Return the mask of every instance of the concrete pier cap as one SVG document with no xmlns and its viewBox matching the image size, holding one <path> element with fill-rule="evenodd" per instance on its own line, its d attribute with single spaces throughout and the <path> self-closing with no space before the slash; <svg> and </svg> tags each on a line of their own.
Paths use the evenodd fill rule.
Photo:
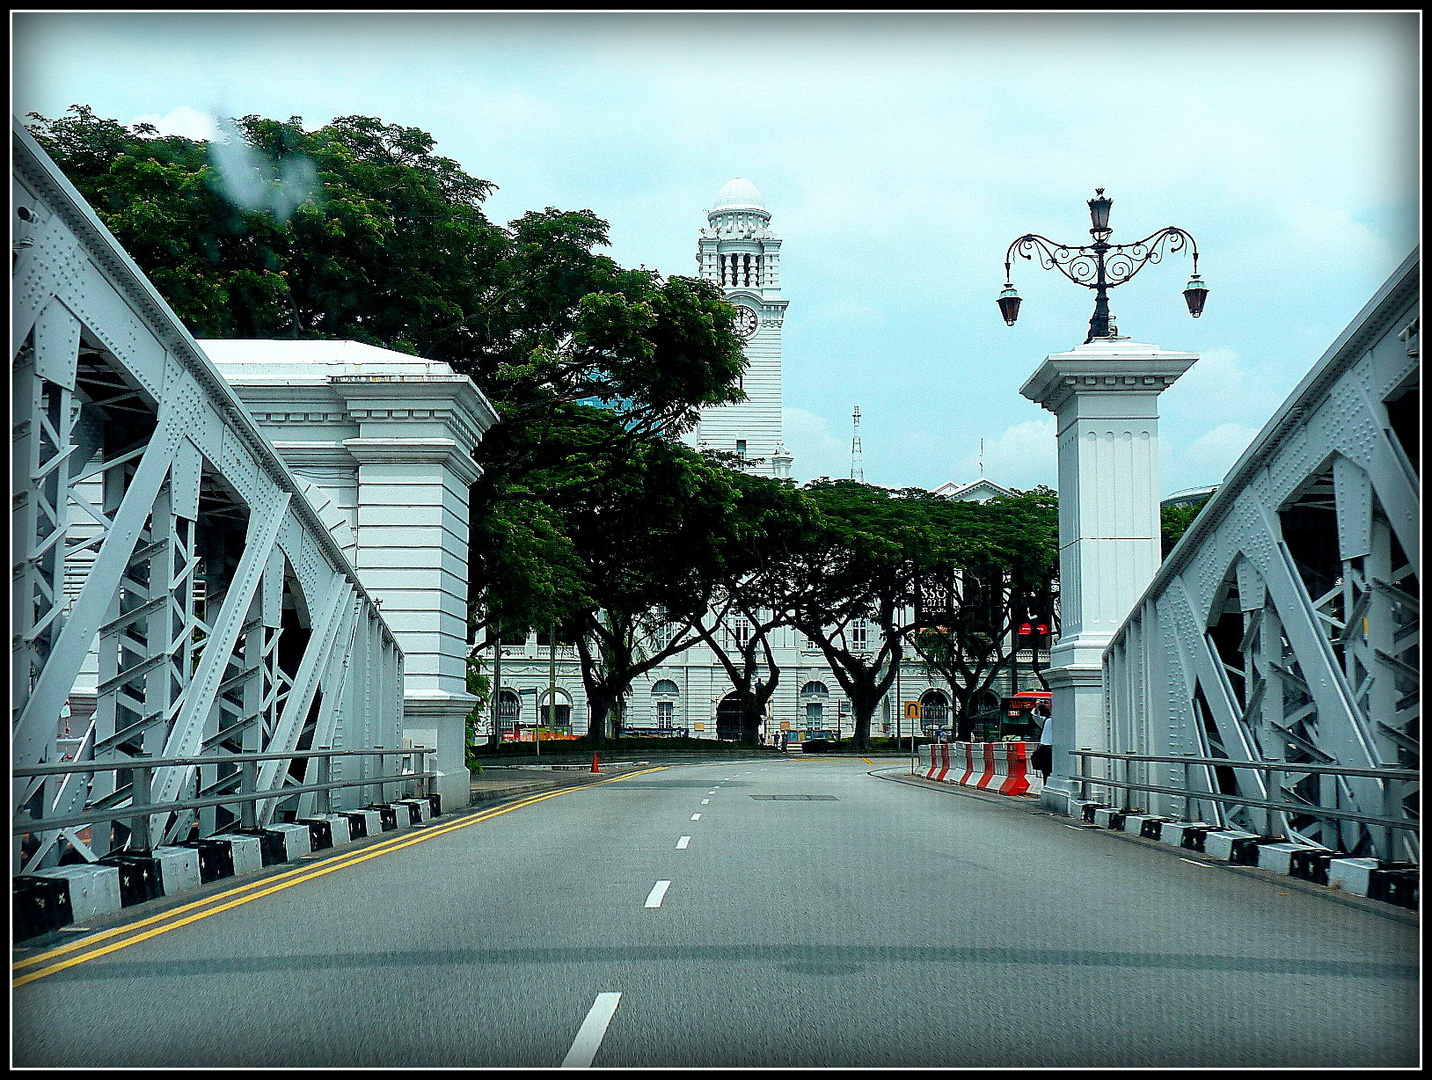
<svg viewBox="0 0 1432 1080">
<path fill-rule="evenodd" d="M 466 717 L 477 702 L 466 690 L 467 586 L 469 563 L 469 487 L 482 473 L 471 452 L 498 417 L 471 379 L 441 362 L 347 340 L 210 339 L 199 341 L 298 479 L 311 483 L 310 498 L 348 556 L 365 588 L 372 594 L 404 654 L 404 743 L 436 747 L 437 789 L 446 808 L 468 805 L 471 777 L 466 766 Z"/>
<path fill-rule="evenodd" d="M 1049 354 L 1021 388 L 1020 394 L 1054 413 L 1057 419 L 1061 630 L 1046 673 L 1053 696 L 1051 723 L 1054 770 L 1042 796 L 1046 806 L 1066 813 L 1068 797 L 1078 794 L 1077 761 L 1067 752 L 1074 749 L 1109 750 L 1101 655 L 1153 577 L 1161 561 L 1159 499 L 1158 397 L 1199 359 L 1196 353 L 1168 351 L 1121 337 L 1101 338 L 1064 353 Z"/>
</svg>

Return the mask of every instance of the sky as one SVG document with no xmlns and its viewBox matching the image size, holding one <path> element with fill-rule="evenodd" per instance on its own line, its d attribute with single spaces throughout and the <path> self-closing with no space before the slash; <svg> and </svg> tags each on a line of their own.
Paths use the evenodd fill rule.
<svg viewBox="0 0 1432 1080">
<path fill-rule="evenodd" d="M 1056 482 L 1054 418 L 1018 393 L 1043 358 L 1084 342 L 1094 294 L 1036 263 L 1017 259 L 1012 280 L 1025 300 L 1017 324 L 1007 328 L 996 307 L 1009 243 L 1031 231 L 1065 244 L 1090 243 L 1087 201 L 1100 186 L 1113 198 L 1111 242 L 1131 242 L 1172 224 L 1194 236 L 1209 294 L 1203 317 L 1190 319 L 1181 296 L 1192 267 L 1186 253 L 1168 255 L 1110 294 L 1120 334 L 1201 358 L 1160 400 L 1162 493 L 1218 483 L 1295 386 L 1420 239 L 1420 13 L 671 13 L 12 13 L 12 112 L 56 117 L 74 103 L 126 124 L 147 120 L 167 133 L 213 138 L 223 116 L 300 117 L 309 130 L 352 113 L 424 130 L 470 174 L 498 184 L 485 209 L 499 223 L 548 206 L 591 210 L 611 224 L 611 256 L 622 264 L 693 276 L 698 233 L 720 187 L 738 175 L 760 188 L 782 246 L 784 429 L 796 480 L 851 475 L 852 407 L 860 405 L 864 479 L 893 488 L 987 478 L 1018 489 Z"/>
</svg>

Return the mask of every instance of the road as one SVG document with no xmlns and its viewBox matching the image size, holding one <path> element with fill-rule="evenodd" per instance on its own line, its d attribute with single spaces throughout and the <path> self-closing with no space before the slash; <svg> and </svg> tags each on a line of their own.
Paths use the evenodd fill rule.
<svg viewBox="0 0 1432 1080">
<path fill-rule="evenodd" d="M 600 1067 L 879 1066 L 1360 1067 L 1418 1063 L 1418 928 L 1410 917 L 1254 871 L 1235 871 L 994 799 L 870 776 L 876 765 L 858 758 L 811 758 L 658 768 L 465 816 L 445 815 L 419 831 L 388 835 L 353 866 L 351 853 L 228 891 L 187 913 L 182 906 L 129 935 L 75 945 L 58 961 L 22 968 L 13 997 L 13 1063 L 18 1066 Z"/>
</svg>

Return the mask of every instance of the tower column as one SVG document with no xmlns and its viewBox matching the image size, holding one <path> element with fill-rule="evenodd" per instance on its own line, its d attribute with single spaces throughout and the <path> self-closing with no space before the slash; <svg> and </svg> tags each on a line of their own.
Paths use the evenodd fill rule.
<svg viewBox="0 0 1432 1080">
<path fill-rule="evenodd" d="M 1020 392 L 1057 416 L 1061 631 L 1046 673 L 1052 693 L 1053 772 L 1045 786 L 1044 805 L 1066 813 L 1069 798 L 1078 796 L 1077 761 L 1067 752 L 1074 749 L 1108 750 L 1101 656 L 1161 563 L 1158 461 L 1158 396 L 1197 360 L 1197 353 L 1172 352 L 1120 338 L 1101 338 L 1066 353 L 1048 355 Z"/>
<path fill-rule="evenodd" d="M 755 463 L 750 467 L 768 475 L 789 476 L 792 455 L 781 439 L 781 333 L 786 300 L 780 297 L 778 266 L 780 240 L 769 233 L 770 215 L 758 190 L 748 181 L 735 178 L 719 191 L 698 244 L 697 260 L 702 278 L 721 287 L 727 300 L 738 309 L 737 328 L 748 365 L 741 383 L 746 401 L 702 410 L 698 436 L 701 447 L 739 454 Z"/>
</svg>

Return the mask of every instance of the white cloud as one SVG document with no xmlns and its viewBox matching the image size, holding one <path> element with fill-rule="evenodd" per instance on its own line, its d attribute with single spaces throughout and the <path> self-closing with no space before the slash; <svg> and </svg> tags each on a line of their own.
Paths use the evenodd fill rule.
<svg viewBox="0 0 1432 1080">
<path fill-rule="evenodd" d="M 1200 427 L 1236 422 L 1262 424 L 1282 401 L 1285 389 L 1243 366 L 1238 352 L 1225 348 L 1204 350 L 1197 362 L 1162 396 L 1159 405 L 1161 416 L 1178 424 L 1197 422 Z"/>
<path fill-rule="evenodd" d="M 1009 427 L 995 441 L 985 440 L 983 451 L 983 476 L 1008 487 L 1027 489 L 1043 483 L 1053 488 L 1057 481 L 1056 419 L 1050 416 L 1031 420 Z M 954 463 L 954 472 L 950 479 L 962 482 L 978 479 L 981 472 L 980 449 L 976 449 Z"/>
<path fill-rule="evenodd" d="M 1261 428 L 1236 423 L 1223 423 L 1207 432 L 1182 451 L 1176 451 L 1166 440 L 1163 445 L 1162 479 L 1161 487 L 1167 492 L 1193 486 L 1221 483 L 1229 470 L 1248 447 Z"/>
<path fill-rule="evenodd" d="M 850 442 L 832 434 L 829 422 L 825 417 L 797 408 L 783 408 L 782 415 L 784 440 L 794 456 L 792 471 L 794 477 L 802 482 L 821 476 L 846 477 L 850 475 Z"/>
<path fill-rule="evenodd" d="M 178 136 L 201 141 L 210 141 L 218 139 L 220 134 L 216 119 L 211 115 L 181 104 L 163 115 L 151 113 L 135 116 L 128 121 L 129 126 L 140 123 L 148 123 L 154 125 L 161 135 Z"/>
</svg>

